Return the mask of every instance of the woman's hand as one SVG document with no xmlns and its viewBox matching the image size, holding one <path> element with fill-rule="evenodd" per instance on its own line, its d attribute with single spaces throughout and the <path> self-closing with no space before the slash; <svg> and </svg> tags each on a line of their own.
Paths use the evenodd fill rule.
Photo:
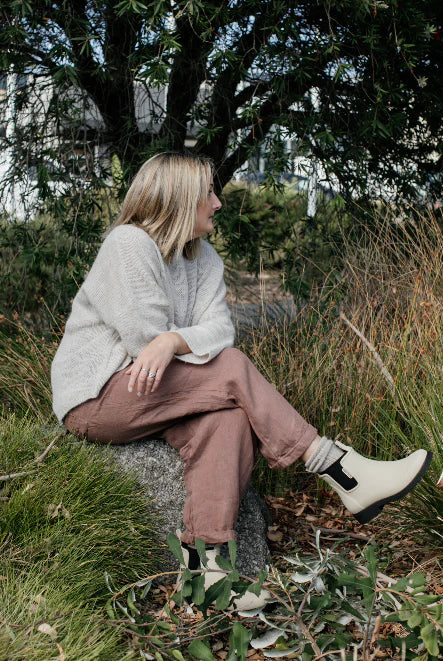
<svg viewBox="0 0 443 661">
<path fill-rule="evenodd" d="M 140 353 L 134 362 L 125 373 L 130 375 L 128 386 L 128 391 L 132 392 L 135 384 L 137 384 L 137 395 L 139 396 L 153 392 L 158 388 L 164 373 L 167 367 L 180 347 L 182 338 L 176 332 L 164 332 L 151 341 Z"/>
</svg>

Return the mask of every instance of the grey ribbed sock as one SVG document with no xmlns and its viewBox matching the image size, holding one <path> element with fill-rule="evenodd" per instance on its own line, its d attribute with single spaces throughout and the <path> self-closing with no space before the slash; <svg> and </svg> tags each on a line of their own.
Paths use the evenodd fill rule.
<svg viewBox="0 0 443 661">
<path fill-rule="evenodd" d="M 317 448 L 313 455 L 309 458 L 305 465 L 305 469 L 309 472 L 319 473 L 323 472 L 339 459 L 345 453 L 335 445 L 333 441 L 324 436 L 321 439 Z"/>
</svg>

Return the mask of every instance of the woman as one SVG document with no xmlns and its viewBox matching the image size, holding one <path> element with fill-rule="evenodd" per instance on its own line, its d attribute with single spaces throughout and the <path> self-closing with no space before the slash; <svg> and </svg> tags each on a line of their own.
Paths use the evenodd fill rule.
<svg viewBox="0 0 443 661">
<path fill-rule="evenodd" d="M 181 538 L 188 562 L 198 562 L 192 547 L 197 537 L 214 546 L 235 538 L 234 530 L 239 504 L 251 476 L 256 446 L 272 468 L 284 468 L 302 458 L 308 471 L 316 472 L 334 488 L 347 508 L 363 523 L 375 517 L 386 503 L 401 498 L 420 480 L 431 460 L 430 454 L 422 449 L 397 462 L 378 462 L 360 456 L 349 447 L 320 436 L 264 378 L 242 352 L 233 348 L 234 332 L 225 298 L 222 261 L 211 245 L 199 238 L 213 230 L 213 216 L 222 206 L 215 193 L 210 162 L 203 158 L 177 153 L 161 153 L 148 160 L 138 172 L 126 196 L 119 218 L 108 232 L 90 272 L 74 300 L 65 333 L 51 367 L 55 413 L 71 432 L 84 439 L 106 443 L 126 443 L 158 433 L 183 456 L 187 497 L 184 510 L 185 530 Z"/>
</svg>

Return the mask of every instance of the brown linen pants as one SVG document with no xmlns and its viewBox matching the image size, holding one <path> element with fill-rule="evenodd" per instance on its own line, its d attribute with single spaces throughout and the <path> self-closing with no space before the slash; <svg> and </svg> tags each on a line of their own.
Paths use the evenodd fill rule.
<svg viewBox="0 0 443 661">
<path fill-rule="evenodd" d="M 138 397 L 135 390 L 130 394 L 127 389 L 129 378 L 125 369 L 113 375 L 105 385 L 97 398 L 88 400 L 68 413 L 64 422 L 69 431 L 82 438 L 103 443 L 127 443 L 160 433 L 170 445 L 178 450 L 185 463 L 184 477 L 187 494 L 184 510 L 185 531 L 181 541 L 192 544 L 198 537 L 209 543 L 222 543 L 235 537 L 235 526 L 240 502 L 250 479 L 254 461 L 254 452 L 257 445 L 271 468 L 284 468 L 296 462 L 318 434 L 258 371 L 249 359 L 239 350 L 231 348 L 224 350 L 210 362 L 200 365 L 190 364 L 174 359 L 167 368 L 156 392 Z"/>
</svg>

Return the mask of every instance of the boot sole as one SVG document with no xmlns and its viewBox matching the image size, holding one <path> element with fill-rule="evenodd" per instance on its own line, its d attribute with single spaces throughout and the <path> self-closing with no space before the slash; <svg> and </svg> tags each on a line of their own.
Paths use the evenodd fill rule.
<svg viewBox="0 0 443 661">
<path fill-rule="evenodd" d="M 431 462 L 433 454 L 429 450 L 425 459 L 419 471 L 410 483 L 400 491 L 390 496 L 380 500 L 372 504 L 368 507 L 358 513 L 354 513 L 354 517 L 362 524 L 366 524 L 378 516 L 382 511 L 384 505 L 401 499 L 413 489 L 421 479 L 426 472 Z"/>
</svg>

